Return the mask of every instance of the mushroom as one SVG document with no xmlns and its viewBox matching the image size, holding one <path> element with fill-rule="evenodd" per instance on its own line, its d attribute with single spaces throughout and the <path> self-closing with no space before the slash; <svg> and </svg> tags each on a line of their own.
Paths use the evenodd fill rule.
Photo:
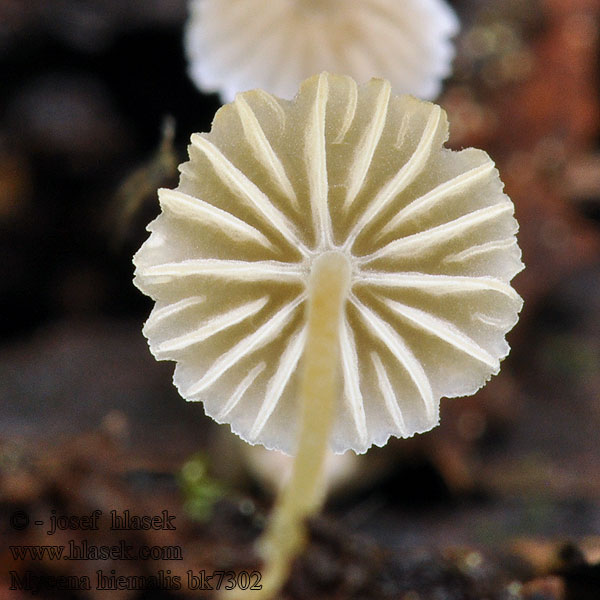
<svg viewBox="0 0 600 600">
<path fill-rule="evenodd" d="M 200 90 L 219 91 L 227 102 L 233 100 L 236 92 L 259 87 L 281 97 L 290 98 L 295 94 L 301 81 L 315 73 L 325 70 L 347 74 L 362 83 L 375 75 L 389 79 L 396 93 L 410 93 L 425 99 L 436 98 L 442 81 L 449 73 L 454 51 L 450 38 L 458 32 L 459 24 L 457 17 L 445 0 L 281 0 L 192 0 L 185 38 L 185 47 L 189 62 L 189 74 Z"/>
<path fill-rule="evenodd" d="M 364 452 L 372 445 L 384 445 L 390 436 L 406 437 L 429 430 L 438 423 L 440 398 L 473 394 L 497 371 L 509 348 L 504 336 L 515 324 L 523 302 L 509 282 L 522 269 L 513 204 L 505 194 L 494 164 L 485 152 L 471 148 L 456 152 L 443 147 L 449 128 L 442 108 L 409 96 L 393 96 L 390 82 L 376 78 L 359 87 L 350 77 L 322 73 L 304 81 L 294 101 L 281 100 L 261 90 L 243 93 L 217 112 L 210 134 L 193 134 L 177 190 L 159 189 L 162 214 L 148 226 L 151 235 L 135 256 L 135 284 L 157 302 L 143 329 L 155 358 L 176 361 L 174 381 L 184 399 L 203 402 L 206 413 L 252 444 L 258 443 L 296 455 L 291 481 L 280 497 L 262 545 L 267 561 L 264 598 L 284 582 L 291 561 L 304 542 L 303 520 L 321 506 L 321 473 L 326 450 Z"/>
</svg>

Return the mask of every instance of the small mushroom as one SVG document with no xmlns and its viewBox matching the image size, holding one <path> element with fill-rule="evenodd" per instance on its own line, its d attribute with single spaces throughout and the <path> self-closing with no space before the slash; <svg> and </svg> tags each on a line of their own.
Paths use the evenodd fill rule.
<svg viewBox="0 0 600 600">
<path fill-rule="evenodd" d="M 396 93 L 409 93 L 428 99 L 436 97 L 443 79 L 449 74 L 454 51 L 450 38 L 459 31 L 458 19 L 445 0 L 280 0 L 192 0 L 185 38 L 185 46 L 189 61 L 189 74 L 200 90 L 220 92 L 226 101 L 231 101 L 238 91 L 260 88 L 285 98 L 293 97 L 301 81 L 315 73 L 325 70 L 347 74 L 362 83 L 375 75 L 389 79 Z"/>
<path fill-rule="evenodd" d="M 390 436 L 407 437 L 433 428 L 438 422 L 440 398 L 472 394 L 496 373 L 509 350 L 504 336 L 516 323 L 523 302 L 509 282 L 523 267 L 515 236 L 518 226 L 493 162 L 484 151 L 469 149 L 456 152 L 443 148 L 449 130 L 442 108 L 409 96 L 393 96 L 390 83 L 376 78 L 359 87 L 350 77 L 322 73 L 305 81 L 294 101 L 280 100 L 261 90 L 243 93 L 217 112 L 210 134 L 193 134 L 189 162 L 183 164 L 177 190 L 158 190 L 163 213 L 149 225 L 150 237 L 135 256 L 137 286 L 157 302 L 143 330 L 155 357 L 177 361 L 174 380 L 184 399 L 204 401 L 205 412 L 247 441 L 297 454 L 291 481 L 281 497 L 263 545 L 268 562 L 265 597 L 282 584 L 304 537 L 300 522 L 322 502 L 321 475 L 326 450 L 364 452 L 372 445 L 384 445 Z"/>
</svg>

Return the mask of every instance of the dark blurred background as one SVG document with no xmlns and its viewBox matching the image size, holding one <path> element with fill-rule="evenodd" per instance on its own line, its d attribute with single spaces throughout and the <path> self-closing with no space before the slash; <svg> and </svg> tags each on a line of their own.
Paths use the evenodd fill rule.
<svg viewBox="0 0 600 600">
<path fill-rule="evenodd" d="M 71 515 L 118 506 L 155 510 L 167 504 L 188 520 L 177 541 L 193 540 L 196 565 L 243 565 L 270 504 L 259 475 L 249 475 L 243 453 L 226 428 L 207 423 L 200 405 L 186 404 L 171 385 L 172 363 L 155 363 L 140 331 L 152 303 L 133 287 L 131 256 L 146 237 L 145 226 L 157 213 L 156 188 L 177 185 L 176 165 L 184 160 L 190 133 L 208 130 L 220 98 L 201 94 L 187 78 L 181 38 L 188 7 L 183 0 L 0 0 L 0 509 L 3 519 L 18 507 L 42 513 L 56 508 Z M 513 350 L 500 375 L 475 397 L 443 402 L 441 425 L 433 433 L 371 452 L 355 466 L 347 491 L 332 495 L 327 523 L 315 525 L 316 551 L 344 562 L 341 573 L 364 566 L 363 597 L 394 597 L 419 589 L 426 599 L 434 584 L 419 577 L 419 561 L 394 574 L 397 588 L 380 588 L 377 578 L 381 546 L 394 554 L 408 547 L 436 549 L 422 560 L 448 598 L 478 598 L 484 588 L 488 598 L 518 598 L 542 590 L 546 598 L 600 598 L 596 563 L 600 560 L 600 125 L 598 68 L 600 3 L 594 0 L 457 0 L 452 2 L 463 23 L 453 72 L 439 100 L 450 116 L 452 147 L 481 146 L 496 160 L 521 225 L 520 242 L 527 268 L 514 282 L 526 302 L 521 321 L 509 337 Z M 332 551 L 337 539 L 364 533 L 374 546 L 369 552 Z M 301 564 L 289 597 L 319 597 L 299 583 L 317 577 L 309 561 Z M 10 562 L 0 547 L 1 587 Z M 185 465 L 199 476 L 190 483 L 180 473 Z M 437 556 L 436 552 L 460 546 L 467 551 Z M 56 565 L 44 564 L 40 572 L 58 572 Z M 200 544 L 198 536 L 211 542 L 211 552 Z M 219 510 L 202 512 L 216 500 Z"/>
<path fill-rule="evenodd" d="M 152 419 L 160 423 L 169 412 L 168 403 L 181 404 L 166 383 L 160 388 L 161 376 L 147 381 L 147 369 L 153 367 L 139 330 L 152 304 L 132 286 L 132 254 L 146 237 L 145 226 L 158 212 L 156 188 L 177 183 L 176 165 L 184 159 L 186 142 L 193 131 L 208 130 L 220 100 L 200 94 L 187 78 L 182 46 L 182 30 L 187 11 L 184 0 L 148 1 L 1 1 L 0 6 L 0 158 L 1 332 L 4 350 L 1 371 L 5 398 L 0 430 L 4 434 L 77 432 L 96 427 L 111 408 L 135 418 L 142 411 L 144 431 Z M 173 141 L 168 136 L 159 150 L 165 126 L 176 132 Z M 165 403 L 157 389 L 167 388 Z"/>
<path fill-rule="evenodd" d="M 160 141 L 162 120 L 170 114 L 176 119 L 178 151 L 182 151 L 191 132 L 208 128 L 219 103 L 216 97 L 203 97 L 188 80 L 182 46 L 182 26 L 187 13 L 184 0 L 144 2 L 122 1 L 3 1 L 0 5 L 0 39 L 2 190 L 2 303 L 5 308 L 1 334 L 13 339 L 25 336 L 47 323 L 68 316 L 95 317 L 102 315 L 125 317 L 143 314 L 142 297 L 130 286 L 131 270 L 127 257 L 144 234 L 130 230 L 127 239 L 111 240 L 119 208 L 110 204 L 123 180 L 155 151 Z"/>
</svg>

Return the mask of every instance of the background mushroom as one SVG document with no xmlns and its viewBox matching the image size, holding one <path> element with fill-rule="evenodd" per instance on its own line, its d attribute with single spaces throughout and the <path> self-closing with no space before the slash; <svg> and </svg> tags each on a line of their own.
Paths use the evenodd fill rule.
<svg viewBox="0 0 600 600">
<path fill-rule="evenodd" d="M 263 545 L 269 564 L 265 580 L 265 597 L 280 586 L 303 540 L 302 520 L 321 502 L 320 474 L 326 450 L 364 452 L 373 444 L 384 445 L 390 435 L 408 437 L 437 425 L 440 398 L 472 394 L 497 372 L 509 349 L 504 337 L 516 322 L 522 301 L 508 283 L 523 267 L 515 237 L 517 227 L 511 203 L 486 152 L 472 149 L 455 152 L 442 148 L 448 134 L 446 116 L 440 107 L 408 96 L 392 96 L 390 82 L 374 79 L 359 88 L 351 78 L 323 73 L 304 82 L 294 102 L 281 100 L 259 90 L 238 95 L 236 101 L 218 110 L 210 134 L 193 134 L 189 162 L 182 165 L 178 189 L 158 191 L 163 213 L 149 225 L 151 236 L 135 256 L 137 286 L 158 302 L 144 328 L 155 357 L 177 361 L 174 381 L 184 398 L 203 401 L 207 413 L 249 442 L 297 454 L 290 484 L 282 494 Z"/>
<path fill-rule="evenodd" d="M 409 93 L 428 99 L 437 97 L 442 79 L 449 74 L 454 51 L 450 38 L 457 33 L 459 26 L 456 15 L 444 0 L 362 0 L 351 2 L 344 0 L 282 0 L 276 3 L 265 0 L 191 0 L 191 12 L 186 31 L 185 44 L 191 78 L 202 91 L 219 91 L 226 101 L 232 101 L 237 91 L 260 88 L 285 98 L 293 97 L 303 79 L 323 70 L 347 74 L 362 83 L 374 76 L 388 78 L 396 93 Z"/>
</svg>

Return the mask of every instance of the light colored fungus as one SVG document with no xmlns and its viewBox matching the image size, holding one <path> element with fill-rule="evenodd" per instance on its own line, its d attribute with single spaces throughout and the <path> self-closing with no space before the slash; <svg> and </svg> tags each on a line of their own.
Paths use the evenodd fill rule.
<svg viewBox="0 0 600 600">
<path fill-rule="evenodd" d="M 292 561 L 305 543 L 304 520 L 320 508 L 324 493 L 322 478 L 327 450 L 365 452 L 372 444 L 383 445 L 391 435 L 407 437 L 437 425 L 440 398 L 472 394 L 497 372 L 509 349 L 504 335 L 516 323 L 522 300 L 508 282 L 522 269 L 512 204 L 487 153 L 473 149 L 454 152 L 442 147 L 449 133 L 445 113 L 438 106 L 407 96 L 392 96 L 390 82 L 374 79 L 359 88 L 350 77 L 320 74 L 305 81 L 294 101 L 280 100 L 262 91 L 245 92 L 217 112 L 210 134 L 193 134 L 189 162 L 182 164 L 178 189 L 158 191 L 163 213 L 148 226 L 152 234 L 135 256 L 137 286 L 157 301 L 144 329 L 155 357 L 177 361 L 174 380 L 183 398 L 204 401 L 205 412 L 248 441 L 296 454 L 290 482 L 280 495 L 260 547 L 266 562 L 260 598 L 273 598 L 286 580 Z"/>
<path fill-rule="evenodd" d="M 227 102 L 233 99 L 236 92 L 258 87 L 284 98 L 293 98 L 301 81 L 315 73 L 325 70 L 346 74 L 363 83 L 374 76 L 387 78 L 391 83 L 395 93 L 410 93 L 422 98 L 433 99 L 439 92 L 441 80 L 449 74 L 454 51 L 450 38 L 458 32 L 458 19 L 445 0 L 192 0 L 185 38 L 185 46 L 189 61 L 189 73 L 198 87 L 205 91 L 219 91 Z"/>
<path fill-rule="evenodd" d="M 522 268 L 512 204 L 487 153 L 472 148 L 456 152 L 443 148 L 448 132 L 444 110 L 408 96 L 393 97 L 389 82 L 375 79 L 358 88 L 351 78 L 322 74 L 305 81 L 295 101 L 280 100 L 262 91 L 246 92 L 217 112 L 210 134 L 193 134 L 189 162 L 182 164 L 178 189 L 158 191 L 163 213 L 149 225 L 150 237 L 135 256 L 137 286 L 157 301 L 144 330 L 155 358 L 177 361 L 174 381 L 184 399 L 204 401 L 205 412 L 249 442 L 294 453 L 298 437 L 299 364 L 306 344 L 308 283 L 320 256 L 329 252 L 349 272 L 338 336 L 341 385 L 336 401 L 329 446 L 336 452 L 367 450 L 372 444 L 384 445 L 390 435 L 405 437 L 429 430 L 438 423 L 439 398 L 472 394 L 499 370 L 500 361 L 510 350 L 503 336 L 515 324 L 522 301 L 508 283 Z"/>
</svg>

